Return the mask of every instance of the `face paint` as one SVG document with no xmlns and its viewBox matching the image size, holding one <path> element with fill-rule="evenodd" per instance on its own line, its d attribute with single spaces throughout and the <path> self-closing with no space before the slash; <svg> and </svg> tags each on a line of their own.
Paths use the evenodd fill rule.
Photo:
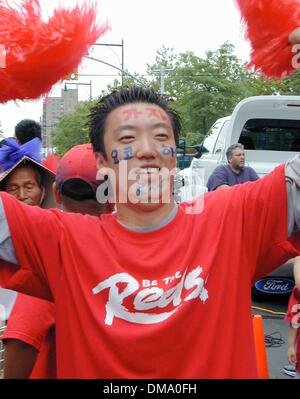
<svg viewBox="0 0 300 399">
<path fill-rule="evenodd" d="M 176 152 L 173 147 L 170 146 L 165 144 L 162 144 L 162 147 L 161 151 L 164 156 L 169 156 L 174 157 L 176 153 Z"/>
<path fill-rule="evenodd" d="M 124 160 L 128 160 L 133 159 L 133 151 L 132 146 L 127 146 L 123 148 L 124 158 Z"/>
<path fill-rule="evenodd" d="M 119 164 L 119 160 L 120 161 L 118 157 L 118 151 L 116 150 L 112 150 L 111 155 L 112 158 L 114 162 L 114 164 Z"/>
<path fill-rule="evenodd" d="M 135 107 L 128 109 L 124 111 L 123 110 L 123 115 L 125 116 L 124 120 L 125 122 L 131 119 L 138 119 L 142 112 L 141 112 Z"/>
<path fill-rule="evenodd" d="M 147 114 L 147 116 L 151 117 L 155 117 L 161 119 L 165 121 L 168 120 L 167 116 L 162 112 L 158 109 L 153 107 L 148 107 L 146 108 Z"/>
</svg>

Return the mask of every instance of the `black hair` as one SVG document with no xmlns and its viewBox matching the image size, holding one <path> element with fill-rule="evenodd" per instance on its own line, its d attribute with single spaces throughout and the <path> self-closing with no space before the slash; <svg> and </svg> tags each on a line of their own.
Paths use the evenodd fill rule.
<svg viewBox="0 0 300 399">
<path fill-rule="evenodd" d="M 66 181 L 65 181 L 59 189 L 60 194 L 73 200 L 78 201 L 82 201 L 92 199 L 96 200 L 96 191 L 85 181 L 79 178 L 73 178 Z M 109 194 L 108 193 L 108 191 L 107 187 L 104 191 L 105 195 Z"/>
<path fill-rule="evenodd" d="M 89 199 L 96 199 L 96 194 L 94 190 L 88 183 L 83 180 L 79 178 L 73 178 L 64 182 L 59 190 L 61 195 L 65 196 L 72 199 L 76 201 L 81 201 Z"/>
<path fill-rule="evenodd" d="M 181 123 L 179 114 L 169 106 L 168 102 L 164 97 L 159 95 L 153 88 L 141 86 L 130 86 L 128 87 L 121 87 L 120 89 L 112 91 L 112 92 L 99 100 L 94 107 L 92 107 L 89 117 L 90 140 L 92 144 L 94 152 L 101 152 L 105 157 L 104 138 L 104 134 L 108 115 L 114 110 L 119 107 L 126 104 L 138 102 L 154 104 L 162 108 L 170 118 L 172 125 L 175 141 L 177 145 L 181 128 Z"/>
<path fill-rule="evenodd" d="M 36 122 L 36 121 L 29 119 L 22 119 L 15 127 L 15 135 L 20 144 L 23 144 L 37 137 L 41 140 L 41 125 Z"/>
</svg>

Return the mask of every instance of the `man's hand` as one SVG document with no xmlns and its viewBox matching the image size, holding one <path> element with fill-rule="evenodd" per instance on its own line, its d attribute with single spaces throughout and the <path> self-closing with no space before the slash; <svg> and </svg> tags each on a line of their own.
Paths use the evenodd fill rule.
<svg viewBox="0 0 300 399">
<path fill-rule="evenodd" d="M 290 44 L 292 45 L 296 44 L 300 44 L 300 27 L 296 28 L 289 36 L 288 39 Z"/>
<path fill-rule="evenodd" d="M 289 364 L 294 365 L 296 364 L 297 357 L 296 356 L 295 346 L 290 346 L 292 347 L 288 347 L 287 357 L 288 357 Z"/>
</svg>

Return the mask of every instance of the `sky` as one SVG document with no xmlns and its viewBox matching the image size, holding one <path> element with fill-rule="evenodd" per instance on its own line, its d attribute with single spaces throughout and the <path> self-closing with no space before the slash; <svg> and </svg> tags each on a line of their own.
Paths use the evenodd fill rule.
<svg viewBox="0 0 300 399">
<path fill-rule="evenodd" d="M 244 38 L 239 11 L 234 0 L 153 0 L 149 1 L 141 0 L 97 0 L 98 18 L 103 23 L 107 21 L 112 29 L 97 41 L 103 43 L 121 44 L 123 39 L 124 61 L 124 68 L 132 73 L 146 74 L 147 64 L 154 64 L 157 50 L 163 47 L 173 48 L 176 53 L 191 51 L 198 56 L 203 56 L 207 50 L 216 50 L 224 41 L 229 41 L 235 45 L 235 53 L 241 60 L 249 60 L 250 45 Z M 14 132 L 14 127 L 21 119 L 30 118 L 39 121 L 42 115 L 42 99 L 30 101 L 9 102 L 5 104 L 0 104 L 0 120 L 5 136 L 12 136 Z M 117 78 L 118 71 L 101 63 L 90 60 L 84 58 L 79 69 L 79 74 L 84 75 L 97 74 L 110 76 L 79 76 L 79 83 L 87 83 L 92 82 L 92 97 L 96 97 L 106 86 Z M 90 51 L 91 56 L 121 69 L 122 46 L 94 46 Z M 83 3 L 85 0 L 39 0 L 46 19 L 51 13 L 56 6 L 71 7 L 78 3 Z M 91 88 L 87 85 L 79 85 L 79 100 L 88 100 Z M 64 84 L 60 83 L 53 87 L 50 96 L 59 96 Z M 68 88 L 75 88 L 71 84 Z"/>
</svg>

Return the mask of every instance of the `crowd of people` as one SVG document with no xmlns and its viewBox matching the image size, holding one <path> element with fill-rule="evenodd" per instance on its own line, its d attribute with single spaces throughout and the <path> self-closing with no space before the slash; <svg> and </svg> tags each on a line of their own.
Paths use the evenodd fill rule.
<svg viewBox="0 0 300 399">
<path fill-rule="evenodd" d="M 299 193 L 300 160 L 297 156 L 261 179 L 250 169 L 247 179 L 243 178 L 245 159 L 242 145 L 237 144 L 227 150 L 228 167 L 214 179 L 212 191 L 206 194 L 204 208 L 199 212 L 197 200 L 176 205 L 173 195 L 174 171 L 176 167 L 176 149 L 181 127 L 180 118 L 165 99 L 150 88 L 131 86 L 121 88 L 102 98 L 95 104 L 89 116 L 90 144 L 76 146 L 63 156 L 54 170 L 48 169 L 36 155 L 36 138 L 27 137 L 24 144 L 11 137 L 0 148 L 1 167 L 0 238 L 0 276 L 2 286 L 19 292 L 4 335 L 5 353 L 5 378 L 257 378 L 257 372 L 251 314 L 251 287 L 254 281 L 299 254 Z M 289 359 L 292 363 L 295 359 L 290 338 Z M 219 356 L 211 361 L 211 347 Z M 244 180 L 253 180 L 252 184 L 243 184 Z M 223 338 L 217 333 L 222 326 Z"/>
<path fill-rule="evenodd" d="M 46 208 L 57 206 L 66 212 L 71 212 L 98 216 L 113 211 L 113 205 L 108 202 L 104 204 L 99 203 L 96 198 L 96 190 L 104 181 L 104 177 L 97 175 L 96 161 L 90 144 L 77 145 L 71 149 L 60 159 L 52 155 L 42 160 L 41 147 L 41 126 L 35 121 L 27 119 L 18 123 L 15 128 L 15 137 L 3 140 L 0 152 L 1 163 L 0 190 L 9 193 L 24 204 Z M 6 323 L 5 331 L 1 339 L 5 347 L 4 366 L 4 379 L 51 379 L 56 378 L 55 312 L 54 303 L 40 298 L 20 293 L 18 295 L 13 291 L 0 288 L 2 295 L 6 297 L 6 310 L 4 316 Z M 51 165 L 51 170 L 46 167 L 47 163 Z"/>
</svg>

